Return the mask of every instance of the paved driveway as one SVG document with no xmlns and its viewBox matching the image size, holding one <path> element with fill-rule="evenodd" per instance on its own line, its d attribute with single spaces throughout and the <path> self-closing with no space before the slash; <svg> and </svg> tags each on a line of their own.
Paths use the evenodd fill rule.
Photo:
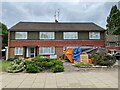
<svg viewBox="0 0 120 90">
<path fill-rule="evenodd" d="M 2 81 L 2 88 L 118 88 L 118 72 L 116 68 L 115 70 L 111 70 L 107 71 L 103 70 L 91 71 L 79 72 L 70 72 L 54 73 L 39 73 L 35 74 L 21 73 L 11 74 L 13 73 L 1 73 L 2 79 L 0 81 L 0 85 Z"/>
</svg>

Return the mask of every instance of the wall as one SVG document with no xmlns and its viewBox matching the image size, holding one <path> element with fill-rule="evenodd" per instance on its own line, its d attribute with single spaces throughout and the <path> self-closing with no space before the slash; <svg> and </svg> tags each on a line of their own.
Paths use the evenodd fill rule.
<svg viewBox="0 0 120 90">
<path fill-rule="evenodd" d="M 55 54 L 56 52 L 58 59 L 59 57 L 59 56 L 63 55 L 63 47 L 55 47 Z"/>
<path fill-rule="evenodd" d="M 11 47 L 9 49 L 9 58 L 14 58 L 15 57 L 14 54 L 14 49 L 15 48 Z"/>
</svg>

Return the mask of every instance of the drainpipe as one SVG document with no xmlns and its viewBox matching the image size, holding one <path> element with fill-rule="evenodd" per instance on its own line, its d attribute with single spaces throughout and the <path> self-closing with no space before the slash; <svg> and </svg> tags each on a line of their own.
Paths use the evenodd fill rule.
<svg viewBox="0 0 120 90">
<path fill-rule="evenodd" d="M 6 50 L 5 51 L 6 56 L 5 54 L 6 57 L 6 60 L 8 60 L 8 47 L 5 47 Z"/>
</svg>

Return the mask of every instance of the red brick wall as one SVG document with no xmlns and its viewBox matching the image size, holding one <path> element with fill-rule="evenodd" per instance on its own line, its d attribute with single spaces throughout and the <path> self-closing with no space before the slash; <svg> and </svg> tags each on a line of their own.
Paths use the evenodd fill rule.
<svg viewBox="0 0 120 90">
<path fill-rule="evenodd" d="M 9 48 L 9 58 L 14 58 L 14 48 Z"/>
<path fill-rule="evenodd" d="M 9 44 L 10 46 L 10 47 L 25 46 L 74 46 L 87 45 L 100 46 L 105 47 L 105 40 L 11 40 Z"/>
<path fill-rule="evenodd" d="M 55 54 L 57 54 L 58 59 L 59 57 L 59 56 L 63 55 L 63 47 L 55 47 Z"/>
<path fill-rule="evenodd" d="M 109 50 L 120 50 L 120 47 L 105 47 Z"/>
</svg>

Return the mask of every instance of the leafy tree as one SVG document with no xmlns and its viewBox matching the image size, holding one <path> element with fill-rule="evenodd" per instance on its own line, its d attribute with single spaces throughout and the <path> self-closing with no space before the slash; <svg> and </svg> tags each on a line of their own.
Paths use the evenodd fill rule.
<svg viewBox="0 0 120 90">
<path fill-rule="evenodd" d="M 6 48 L 4 47 L 7 46 L 8 38 L 7 26 L 4 24 L 0 22 L 0 33 L 2 34 L 2 48 Z M 2 32 L 3 33 L 1 33 L 1 32 Z"/>
<path fill-rule="evenodd" d="M 107 26 L 106 24 L 107 29 L 107 33 L 110 34 L 116 35 L 120 35 L 120 11 L 117 7 L 116 5 L 114 6 L 112 6 L 109 16 L 107 18 Z"/>
</svg>

